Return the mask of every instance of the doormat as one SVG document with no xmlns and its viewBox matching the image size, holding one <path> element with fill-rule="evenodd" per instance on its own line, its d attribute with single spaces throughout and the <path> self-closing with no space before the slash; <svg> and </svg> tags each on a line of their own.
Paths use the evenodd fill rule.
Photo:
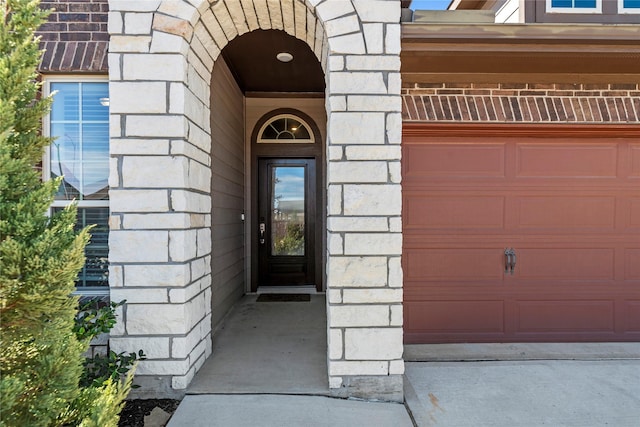
<svg viewBox="0 0 640 427">
<path fill-rule="evenodd" d="M 257 302 L 310 302 L 310 294 L 260 294 L 257 299 Z"/>
</svg>

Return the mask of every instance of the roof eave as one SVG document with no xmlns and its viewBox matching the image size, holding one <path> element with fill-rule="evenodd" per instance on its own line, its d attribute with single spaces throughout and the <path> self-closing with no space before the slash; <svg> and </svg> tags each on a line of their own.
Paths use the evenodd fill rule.
<svg viewBox="0 0 640 427">
<path fill-rule="evenodd" d="M 449 23 L 445 24 L 429 23 L 402 23 L 402 39 L 403 47 L 423 43 L 443 42 L 448 41 L 457 43 L 464 41 L 471 43 L 499 43 L 522 44 L 540 43 L 557 44 L 564 43 L 587 44 L 609 44 L 613 42 L 620 44 L 633 45 L 638 49 L 638 26 L 629 24 L 608 25 L 594 24 L 465 24 Z"/>
<path fill-rule="evenodd" d="M 636 25 L 542 24 L 402 24 L 402 77 L 412 80 L 421 79 L 433 79 L 433 75 L 466 76 L 477 74 L 491 75 L 501 78 L 511 74 L 543 75 L 547 79 L 554 75 L 578 75 L 608 79 L 616 75 L 615 80 L 640 75 L 640 47 Z"/>
</svg>

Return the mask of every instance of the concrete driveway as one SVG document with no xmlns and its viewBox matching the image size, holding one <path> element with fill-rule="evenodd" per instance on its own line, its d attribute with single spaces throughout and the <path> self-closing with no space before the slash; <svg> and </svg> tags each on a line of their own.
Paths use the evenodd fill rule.
<svg viewBox="0 0 640 427">
<path fill-rule="evenodd" d="M 436 362 L 408 362 L 406 369 L 405 394 L 407 405 L 416 424 L 421 427 L 439 426 L 476 427 L 486 426 L 499 427 L 569 426 L 582 427 L 597 426 L 640 427 L 640 360 L 556 360 L 510 361 Z"/>
</svg>

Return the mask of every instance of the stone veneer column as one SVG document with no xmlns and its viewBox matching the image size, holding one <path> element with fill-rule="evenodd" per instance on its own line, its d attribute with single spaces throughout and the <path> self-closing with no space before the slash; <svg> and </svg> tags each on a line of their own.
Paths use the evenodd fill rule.
<svg viewBox="0 0 640 427">
<path fill-rule="evenodd" d="M 335 394 L 402 401 L 402 276 L 400 259 L 402 248 L 400 162 L 401 153 L 400 8 L 399 0 L 110 0 L 109 29 L 111 36 L 109 60 L 111 100 L 111 190 L 110 281 L 112 300 L 128 299 L 110 343 L 115 351 L 143 348 L 150 357 L 138 366 L 138 381 L 157 395 L 170 395 L 184 390 L 211 351 L 210 329 L 211 233 L 209 87 L 213 64 L 229 40 L 254 29 L 280 29 L 307 42 L 320 61 L 327 75 L 327 182 L 328 190 L 327 249 L 328 352 L 329 384 Z"/>
<path fill-rule="evenodd" d="M 353 0 L 357 16 L 348 16 L 326 22 L 330 48 L 327 95 L 328 125 L 328 249 L 327 282 L 330 384 L 336 394 L 402 401 L 403 348 L 402 275 L 400 258 L 402 250 L 401 197 L 401 150 L 400 1 Z M 318 15 L 323 18 L 322 6 L 333 3 L 329 1 L 318 5 Z"/>
<path fill-rule="evenodd" d="M 198 74 L 188 56 L 189 46 L 185 40 L 193 31 L 189 23 L 169 16 L 194 14 L 195 7 L 177 0 L 163 5 L 160 0 L 128 1 L 111 0 L 109 13 L 110 51 L 109 55 L 111 162 L 110 185 L 111 189 L 110 276 L 111 297 L 113 301 L 128 300 L 117 327 L 112 331 L 111 346 L 116 351 L 143 349 L 149 358 L 140 363 L 136 372 L 137 382 L 143 386 L 137 393 L 148 397 L 180 395 L 211 352 L 211 226 L 210 167 L 209 81 L 206 73 Z M 165 25 L 167 32 L 156 31 L 156 27 Z"/>
</svg>

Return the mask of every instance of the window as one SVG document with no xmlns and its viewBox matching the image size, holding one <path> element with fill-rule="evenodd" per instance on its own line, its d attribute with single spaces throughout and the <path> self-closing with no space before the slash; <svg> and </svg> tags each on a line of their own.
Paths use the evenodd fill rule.
<svg viewBox="0 0 640 427">
<path fill-rule="evenodd" d="M 262 126 L 258 134 L 257 143 L 315 143 L 311 129 L 307 123 L 299 117 L 289 114 L 282 114 L 272 118 Z"/>
<path fill-rule="evenodd" d="M 104 79 L 75 81 L 58 79 L 46 79 L 45 89 L 54 95 L 52 107 L 45 124 L 45 131 L 48 135 L 56 138 L 49 148 L 45 164 L 45 175 L 49 178 L 64 177 L 51 208 L 54 212 L 63 208 L 74 200 L 78 202 L 78 214 L 77 229 L 93 223 L 92 238 L 85 251 L 86 263 L 77 280 L 77 288 L 84 293 L 103 293 L 108 286 L 108 234 L 109 204 L 108 197 L 109 155 L 109 103 L 108 84 Z"/>
<path fill-rule="evenodd" d="M 619 13 L 625 14 L 632 13 L 640 13 L 640 0 L 618 0 L 618 9 Z"/>
<path fill-rule="evenodd" d="M 547 0 L 547 12 L 556 13 L 602 13 L 602 0 Z"/>
</svg>

